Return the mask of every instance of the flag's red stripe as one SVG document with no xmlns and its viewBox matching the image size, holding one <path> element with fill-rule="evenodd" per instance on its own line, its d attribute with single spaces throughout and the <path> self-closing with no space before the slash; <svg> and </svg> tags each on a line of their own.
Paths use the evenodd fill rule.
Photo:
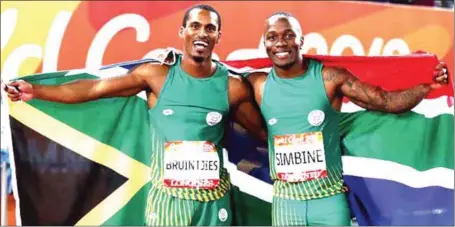
<svg viewBox="0 0 455 227">
<path fill-rule="evenodd" d="M 420 52 L 404 56 L 334 56 L 312 55 L 303 55 L 306 57 L 321 60 L 325 65 L 332 66 L 340 66 L 348 69 L 361 80 L 371 84 L 379 86 L 386 90 L 399 90 L 408 88 L 423 83 L 430 83 L 433 78 L 433 69 L 438 64 L 438 60 L 436 56 L 432 54 L 424 53 Z M 256 69 L 271 67 L 272 65 L 270 60 L 266 58 L 260 58 L 258 59 L 230 61 L 223 62 L 235 68 L 250 67 Z M 454 96 L 453 85 L 453 77 L 449 72 L 449 86 L 430 92 L 426 99 L 437 98 L 443 96 Z"/>
</svg>

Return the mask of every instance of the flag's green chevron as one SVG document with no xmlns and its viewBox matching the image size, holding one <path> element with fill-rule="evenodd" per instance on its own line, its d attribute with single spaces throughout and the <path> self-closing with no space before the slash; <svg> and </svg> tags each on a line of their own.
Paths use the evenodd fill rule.
<svg viewBox="0 0 455 227">
<path fill-rule="evenodd" d="M 438 115 L 434 114 L 430 117 L 411 111 L 400 114 L 390 114 L 371 111 L 361 111 L 342 115 L 340 126 L 343 138 L 342 145 L 345 150 L 343 158 L 343 169 L 345 175 L 388 180 L 397 182 L 415 188 L 436 186 L 453 189 L 454 181 L 454 145 L 453 141 L 454 133 L 454 119 L 453 114 L 442 113 Z M 442 105 L 437 110 L 444 109 Z"/>
<path fill-rule="evenodd" d="M 150 167 L 126 155 L 113 147 L 100 142 L 59 121 L 26 103 L 15 103 L 9 102 L 10 108 L 10 115 L 30 128 L 88 159 L 105 166 L 115 171 L 128 179 L 125 183 L 106 198 L 76 223 L 76 225 L 101 225 L 114 215 L 117 212 L 145 185 L 149 182 L 149 177 Z"/>
<path fill-rule="evenodd" d="M 348 153 L 343 157 L 344 171 L 352 175 L 392 180 L 414 187 L 442 186 L 448 188 L 453 188 L 453 181 L 444 180 L 453 177 L 453 152 L 450 159 L 431 158 L 427 155 L 442 158 L 447 150 L 453 150 L 453 118 L 453 114 L 448 114 L 436 105 L 438 114 L 424 115 L 412 111 L 399 115 L 381 116 L 385 114 L 360 111 L 355 114 L 351 114 L 341 122 L 342 134 L 349 134 L 343 141 L 344 146 L 363 148 L 352 150 L 359 153 Z M 148 175 L 150 169 L 142 159 L 125 151 L 122 144 L 115 143 L 119 138 L 120 134 L 98 133 L 90 123 L 96 123 L 90 120 L 82 124 L 67 123 L 72 120 L 65 118 L 66 114 L 78 109 L 78 105 L 65 105 L 39 101 L 32 101 L 28 103 L 9 103 L 12 116 L 35 131 L 87 158 L 111 169 L 126 177 L 128 180 L 82 218 L 76 225 L 99 225 L 110 223 L 110 219 L 117 213 L 122 213 L 121 209 L 149 182 Z M 272 189 L 271 185 L 238 170 L 235 164 L 226 162 L 225 166 L 231 175 L 232 183 L 245 193 L 270 203 L 272 199 Z M 37 75 L 28 78 L 32 83 L 51 84 L 66 82 L 76 79 L 111 76 L 115 74 L 123 73 L 124 70 L 114 68 L 109 70 L 93 72 L 76 71 Z M 416 152 L 420 150 L 419 143 L 414 143 L 414 139 L 423 137 L 427 139 L 424 150 L 431 150 L 428 154 L 422 154 L 419 158 L 425 157 L 427 162 L 410 165 L 416 159 L 402 152 L 406 150 Z M 90 109 L 98 108 L 102 105 L 115 104 L 105 100 L 100 102 L 96 101 L 85 105 Z M 404 145 L 395 147 L 399 150 L 392 152 L 382 152 L 388 143 Z M 124 119 L 139 114 L 133 111 L 141 111 L 143 107 L 136 109 L 129 109 L 125 118 L 125 113 L 120 113 Z M 115 115 L 108 118 L 106 124 L 116 124 Z M 146 104 L 145 100 L 135 97 L 129 100 Z M 381 133 L 381 136 L 375 136 L 369 132 L 373 131 Z M 399 175 L 389 174 L 394 171 L 404 173 Z M 447 134 L 436 136 L 437 132 L 446 132 Z M 440 179 L 432 178 L 436 171 Z M 387 129 L 394 129 L 399 126 L 401 131 Z M 412 133 L 405 131 L 407 127 Z M 433 134 L 426 134 L 427 130 Z M 393 180 L 388 176 L 393 175 Z M 86 120 L 81 118 L 80 122 Z M 410 127 L 419 125 L 421 127 Z"/>
<path fill-rule="evenodd" d="M 76 225 L 107 225 L 114 223 L 112 218 L 116 217 L 130 200 L 149 183 L 148 175 L 151 169 L 143 163 L 141 157 L 136 157 L 134 153 L 129 153 L 122 148 L 122 144 L 112 144 L 119 138 L 110 138 L 114 135 L 107 133 L 100 133 L 92 124 L 100 123 L 92 120 L 86 114 L 79 116 L 73 114 L 82 106 L 78 105 L 68 105 L 38 100 L 33 100 L 26 103 L 15 103 L 9 102 L 10 108 L 10 115 L 33 130 L 90 160 L 105 166 L 117 172 L 128 179 L 125 183 L 79 220 Z M 114 68 L 106 70 L 94 70 L 90 71 L 86 69 L 39 74 L 21 78 L 29 82 L 48 85 L 66 83 L 76 79 L 99 78 L 109 77 L 124 73 L 124 69 Z M 271 203 L 272 197 L 272 189 L 271 185 L 238 170 L 235 164 L 226 161 L 225 166 L 234 179 L 232 183 L 249 196 L 259 198 L 267 203 Z M 118 103 L 130 104 L 129 103 L 105 100 L 81 104 L 88 110 L 101 109 L 105 106 Z M 134 97 L 126 99 L 134 102 L 146 105 L 145 96 L 141 93 Z M 117 124 L 116 119 L 109 118 L 104 124 Z M 99 113 L 107 116 L 116 114 L 108 113 Z M 67 115 L 71 115 L 77 119 L 68 118 Z M 256 185 L 263 189 L 258 191 Z M 132 110 L 128 110 L 131 118 Z M 114 126 L 115 131 L 120 130 Z M 141 108 L 135 110 L 141 112 Z M 137 111 L 133 116 L 142 117 L 136 115 Z M 124 112 L 119 114 L 125 116 Z M 137 212 L 142 214 L 142 210 Z"/>
</svg>

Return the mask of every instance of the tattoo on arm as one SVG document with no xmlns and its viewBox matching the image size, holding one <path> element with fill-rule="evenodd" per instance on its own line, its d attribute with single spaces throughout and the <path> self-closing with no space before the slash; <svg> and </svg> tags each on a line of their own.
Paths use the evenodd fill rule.
<svg viewBox="0 0 455 227">
<path fill-rule="evenodd" d="M 331 78 L 334 81 L 339 85 L 339 92 L 361 107 L 371 110 L 393 113 L 400 113 L 408 111 L 417 105 L 426 95 L 430 91 L 430 87 L 427 85 L 419 85 L 406 90 L 398 91 L 386 91 L 379 87 L 365 83 L 359 80 L 346 69 L 335 68 L 331 68 L 327 74 L 327 79 Z"/>
</svg>

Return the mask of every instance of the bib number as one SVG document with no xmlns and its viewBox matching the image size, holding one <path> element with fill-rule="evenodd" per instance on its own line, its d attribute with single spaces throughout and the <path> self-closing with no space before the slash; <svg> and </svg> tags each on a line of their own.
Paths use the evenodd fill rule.
<svg viewBox="0 0 455 227">
<path fill-rule="evenodd" d="M 326 162 L 322 132 L 311 132 L 309 133 L 297 134 L 274 136 L 275 160 L 275 166 L 278 179 L 287 182 L 303 182 L 327 177 Z"/>
<path fill-rule="evenodd" d="M 166 142 L 164 152 L 164 183 L 167 187 L 178 188 L 188 188 L 209 189 L 213 189 L 217 187 L 219 183 L 220 162 L 215 145 L 212 143 L 205 141 L 173 141 L 171 142 Z"/>
</svg>

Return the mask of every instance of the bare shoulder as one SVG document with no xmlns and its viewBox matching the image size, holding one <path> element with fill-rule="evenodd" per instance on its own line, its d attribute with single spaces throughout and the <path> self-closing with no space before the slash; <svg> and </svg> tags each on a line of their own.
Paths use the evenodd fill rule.
<svg viewBox="0 0 455 227">
<path fill-rule="evenodd" d="M 231 72 L 228 76 L 228 89 L 229 99 L 231 104 L 235 104 L 240 102 L 243 100 L 248 99 L 251 95 L 252 94 L 251 90 L 250 85 L 246 79 L 239 75 L 231 74 Z"/>
<path fill-rule="evenodd" d="M 241 92 L 245 90 L 249 89 L 248 84 L 248 83 L 242 76 L 229 73 L 228 76 L 229 91 L 232 91 Z"/>
<path fill-rule="evenodd" d="M 251 78 L 255 80 L 260 79 L 260 80 L 264 80 L 266 79 L 268 74 L 265 72 L 254 72 L 249 74 L 248 74 L 247 78 Z"/>
<path fill-rule="evenodd" d="M 141 81 L 141 83 L 147 84 L 147 90 L 152 92 L 156 92 L 156 94 L 161 91 L 162 87 L 165 82 L 170 67 L 164 64 L 150 63 L 142 63 L 136 67 L 131 69 L 128 74 L 130 78 L 137 81 Z"/>
<path fill-rule="evenodd" d="M 248 75 L 247 77 L 246 77 L 249 82 L 255 87 L 261 84 L 266 81 L 267 75 L 269 75 L 265 72 L 254 72 L 249 74 Z"/>
<path fill-rule="evenodd" d="M 162 77 L 166 76 L 169 71 L 169 66 L 164 64 L 154 63 L 142 63 L 129 71 L 130 74 L 140 77 L 144 79 L 156 77 Z"/>
<path fill-rule="evenodd" d="M 350 76 L 352 76 L 351 72 L 345 68 L 341 67 L 331 66 L 324 66 L 322 70 L 322 74 L 324 81 L 328 82 L 332 82 L 336 84 L 340 84 L 344 82 L 345 80 L 349 79 Z"/>
</svg>

